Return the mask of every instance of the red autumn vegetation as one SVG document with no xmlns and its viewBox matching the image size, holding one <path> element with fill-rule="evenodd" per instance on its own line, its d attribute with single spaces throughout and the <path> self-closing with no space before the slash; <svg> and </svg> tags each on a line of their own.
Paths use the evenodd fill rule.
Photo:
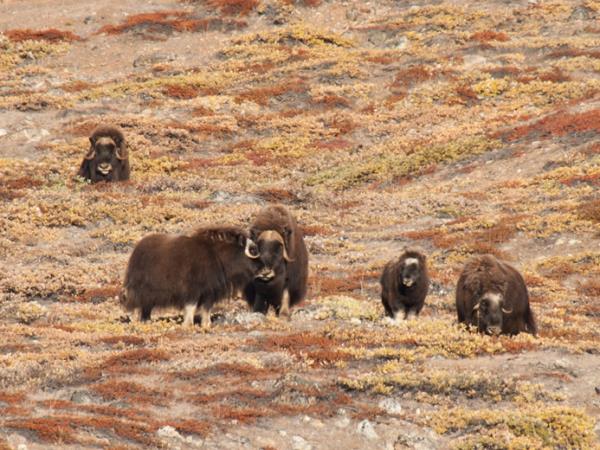
<svg viewBox="0 0 600 450">
<path fill-rule="evenodd" d="M 260 4 L 260 0 L 207 0 L 208 5 L 217 9 L 223 14 L 228 15 L 247 15 L 251 12 Z"/>
<path fill-rule="evenodd" d="M 82 40 L 81 37 L 69 31 L 63 31 L 54 28 L 50 29 L 41 30 L 21 29 L 6 30 L 3 33 L 8 39 L 14 42 L 20 42 L 28 40 L 33 40 L 53 42 L 73 42 Z"/>
<path fill-rule="evenodd" d="M 482 31 L 474 33 L 470 36 L 470 40 L 479 42 L 483 43 L 491 41 L 497 41 L 504 42 L 510 40 L 510 37 L 506 33 L 502 32 L 496 32 L 487 30 L 489 31 Z"/>
<path fill-rule="evenodd" d="M 248 26 L 245 21 L 215 17 L 204 18 L 200 19 L 185 11 L 159 11 L 161 12 L 146 13 L 128 16 L 122 24 L 118 25 L 105 25 L 97 31 L 97 34 L 119 34 L 131 31 L 141 30 L 163 32 L 197 32 L 215 30 L 221 30 L 240 29 Z"/>
<path fill-rule="evenodd" d="M 512 141 L 520 139 L 524 137 L 535 137 L 537 138 L 563 136 L 568 134 L 589 132 L 600 133 L 600 109 L 592 109 L 587 111 L 571 113 L 562 111 L 555 113 L 535 122 L 517 127 L 507 134 L 506 139 Z"/>
</svg>

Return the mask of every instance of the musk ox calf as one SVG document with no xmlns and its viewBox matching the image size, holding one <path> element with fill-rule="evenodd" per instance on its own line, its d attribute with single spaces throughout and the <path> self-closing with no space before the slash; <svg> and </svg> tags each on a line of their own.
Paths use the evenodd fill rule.
<svg viewBox="0 0 600 450">
<path fill-rule="evenodd" d="M 406 250 L 400 257 L 387 263 L 380 278 L 381 290 L 381 298 L 387 316 L 396 319 L 398 312 L 403 311 L 405 320 L 412 315 L 417 317 L 423 307 L 429 288 L 429 281 L 426 264 L 426 257 L 420 252 L 416 250 Z"/>
<path fill-rule="evenodd" d="M 253 282 L 248 285 L 244 291 L 245 298 L 254 311 L 266 314 L 271 305 L 278 315 L 289 317 L 291 307 L 303 300 L 307 291 L 308 265 L 308 253 L 301 230 L 298 226 L 294 217 L 281 204 L 266 207 L 260 211 L 251 226 L 250 231 L 250 236 L 256 243 L 259 250 L 259 268 Z"/>
<path fill-rule="evenodd" d="M 459 323 L 464 323 L 476 326 L 479 332 L 493 335 L 504 334 L 515 335 L 522 331 L 537 335 L 537 327 L 529 302 L 528 292 L 523 278 L 516 269 L 490 255 L 485 255 L 472 258 L 466 264 L 458 281 L 456 291 L 456 304 Z"/>
<path fill-rule="evenodd" d="M 200 307 L 202 328 L 210 328 L 210 310 L 216 302 L 229 297 L 235 292 L 242 289 L 253 280 L 257 268 L 258 249 L 245 231 L 236 227 L 210 227 L 198 229 L 192 236 L 173 236 L 161 234 L 155 234 L 144 237 L 135 247 L 129 261 L 120 302 L 127 311 L 138 310 L 143 321 L 150 319 L 154 307 L 175 307 L 184 310 L 184 325 L 189 326 L 193 325 L 196 308 Z"/>
<path fill-rule="evenodd" d="M 127 149 L 123 133 L 117 127 L 101 125 L 95 129 L 89 139 L 91 144 L 88 152 L 82 162 L 78 174 L 82 178 L 89 180 L 93 183 L 101 181 L 120 181 L 129 179 L 130 171 Z"/>
</svg>

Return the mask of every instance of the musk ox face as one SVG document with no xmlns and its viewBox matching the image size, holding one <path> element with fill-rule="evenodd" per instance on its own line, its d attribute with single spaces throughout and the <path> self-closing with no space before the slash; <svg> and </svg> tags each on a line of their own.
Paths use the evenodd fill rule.
<svg viewBox="0 0 600 450">
<path fill-rule="evenodd" d="M 504 314 L 510 314 L 512 311 L 504 307 L 505 300 L 502 293 L 490 292 L 486 292 L 481 297 L 478 303 L 474 306 L 473 310 L 477 318 L 478 330 L 489 335 L 497 335 L 501 334 L 503 325 L 503 318 Z"/>
<path fill-rule="evenodd" d="M 271 230 L 261 232 L 257 239 L 257 244 L 259 256 L 258 259 L 260 268 L 255 277 L 256 281 L 267 283 L 271 281 L 285 269 L 285 262 L 291 260 L 288 256 L 286 246 L 283 238 L 278 232 Z"/>
<path fill-rule="evenodd" d="M 421 271 L 421 264 L 418 258 L 407 258 L 404 262 L 401 273 L 401 281 L 404 286 L 410 287 L 416 284 L 420 277 Z"/>
<path fill-rule="evenodd" d="M 107 181 L 119 181 L 129 179 L 129 168 L 128 153 L 126 147 L 124 136 L 121 130 L 112 126 L 101 125 L 95 129 L 89 139 L 90 143 L 90 147 L 82 162 L 78 175 L 92 182 Z"/>
<path fill-rule="evenodd" d="M 112 180 L 114 173 L 120 165 L 120 161 L 124 160 L 127 156 L 120 154 L 120 141 L 118 144 L 113 138 L 106 136 L 102 136 L 96 140 L 92 137 L 90 138 L 91 146 L 90 152 L 85 158 L 91 161 L 91 169 L 96 177 L 107 180 Z"/>
</svg>

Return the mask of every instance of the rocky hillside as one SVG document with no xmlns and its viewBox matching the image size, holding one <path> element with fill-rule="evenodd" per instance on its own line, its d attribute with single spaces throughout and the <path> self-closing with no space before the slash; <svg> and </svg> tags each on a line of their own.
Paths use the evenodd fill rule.
<svg viewBox="0 0 600 450">
<path fill-rule="evenodd" d="M 62 0 L 0 0 L 0 448 L 56 448 L 447 449 L 600 448 L 600 1 L 443 1 L 427 2 L 334 0 Z M 116 299 L 131 250 L 140 238 L 152 232 L 189 233 L 202 224 L 223 223 L 247 226 L 261 206 L 275 202 L 288 206 L 303 227 L 311 256 L 310 293 L 288 321 L 250 313 L 241 299 L 224 302 L 214 309 L 212 330 L 184 329 L 179 311 L 162 311 L 147 323 L 128 323 Z M 508 261 L 525 275 L 541 335 L 480 336 L 457 325 L 453 291 L 463 263 L 471 256 L 488 252 Z M 394 324 L 384 319 L 377 281 L 383 265 L 409 245 L 426 251 L 433 285 L 419 320 Z M 76 176 L 91 130 L 100 123 L 115 123 L 126 132 L 133 172 L 129 182 L 91 185 Z"/>
</svg>

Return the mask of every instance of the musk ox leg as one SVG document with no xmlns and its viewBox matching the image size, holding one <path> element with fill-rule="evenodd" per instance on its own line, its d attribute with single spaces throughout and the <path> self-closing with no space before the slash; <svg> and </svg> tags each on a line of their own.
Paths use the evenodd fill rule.
<svg viewBox="0 0 600 450">
<path fill-rule="evenodd" d="M 141 312 L 140 317 L 142 322 L 149 321 L 151 318 L 152 307 L 150 306 L 144 306 L 141 308 Z"/>
<path fill-rule="evenodd" d="M 405 312 L 405 320 L 411 320 L 409 321 L 416 320 L 418 312 L 414 309 L 406 309 Z"/>
<path fill-rule="evenodd" d="M 184 307 L 184 315 L 183 326 L 189 327 L 193 327 L 194 323 L 194 318 L 197 307 L 197 304 L 186 304 Z"/>
<path fill-rule="evenodd" d="M 128 313 L 128 315 L 130 322 L 134 323 L 135 322 L 140 322 L 141 320 L 141 308 L 135 308 L 134 310 Z"/>
<path fill-rule="evenodd" d="M 210 329 L 211 325 L 210 308 L 204 305 L 202 305 L 201 307 L 200 305 L 201 325 L 202 329 Z"/>
<path fill-rule="evenodd" d="M 284 289 L 284 290 L 281 302 L 281 305 L 279 309 L 279 315 L 280 317 L 284 317 L 288 319 L 290 319 L 290 297 L 288 289 Z"/>
</svg>

